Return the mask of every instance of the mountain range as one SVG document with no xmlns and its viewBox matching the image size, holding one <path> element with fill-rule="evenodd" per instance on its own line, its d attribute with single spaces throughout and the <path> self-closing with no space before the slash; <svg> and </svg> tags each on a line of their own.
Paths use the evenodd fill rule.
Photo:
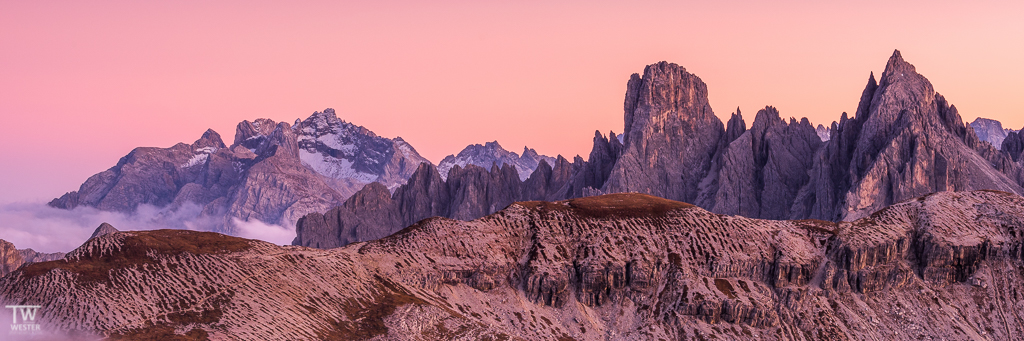
<svg viewBox="0 0 1024 341">
<path fill-rule="evenodd" d="M 241 122 L 237 125 L 233 143 L 227 147 L 218 133 L 210 129 L 192 144 L 180 143 L 169 148 L 139 147 L 124 157 L 113 167 L 90 177 L 79 189 L 52 200 L 50 206 L 66 209 L 88 206 L 108 211 L 132 213 L 141 205 L 149 205 L 159 209 L 171 228 L 181 222 L 170 219 L 185 215 L 184 227 L 232 234 L 237 232 L 236 221 L 258 220 L 265 223 L 292 226 L 301 216 L 335 207 L 369 183 L 378 183 L 392 190 L 405 183 L 420 164 L 431 164 L 401 137 L 392 139 L 380 137 L 363 127 L 339 119 L 333 109 L 329 108 L 291 124 L 265 119 Z M 447 171 L 454 165 L 514 165 L 523 172 L 532 172 L 541 160 L 555 160 L 526 147 L 522 156 L 504 149 L 495 141 L 480 145 L 471 145 L 457 155 L 446 156 L 440 166 Z"/>
<path fill-rule="evenodd" d="M 292 124 L 261 120 L 241 122 L 229 148 L 210 130 L 197 142 L 165 148 L 138 148 L 113 167 L 50 204 L 64 209 L 84 205 L 127 212 L 146 204 L 176 211 L 194 206 L 221 231 L 230 233 L 233 219 L 297 220 L 295 245 L 286 246 L 195 230 L 120 231 L 107 223 L 98 226 L 90 239 L 68 254 L 41 254 L 0 241 L 0 300 L 1 304 L 40 306 L 36 321 L 56 337 L 170 340 L 250 339 L 273 340 L 684 340 L 856 340 L 1015 339 L 1024 333 L 1024 321 L 1018 313 L 1024 276 L 1024 134 L 981 119 L 969 124 L 896 50 L 879 79 L 870 74 L 856 112 L 827 127 L 785 117 L 771 105 L 757 111 L 749 129 L 739 108 L 723 123 L 710 109 L 706 84 L 683 67 L 665 62 L 650 65 L 626 83 L 623 134 L 595 132 L 590 158 L 547 158 L 526 147 L 522 156 L 506 151 L 496 142 L 470 146 L 434 167 L 400 138 L 386 139 L 337 118 L 330 108 Z"/>
<path fill-rule="evenodd" d="M 768 219 L 854 220 L 899 201 L 937 191 L 989 189 L 1021 194 L 1024 181 L 1020 159 L 1024 144 L 1019 132 L 1003 128 L 998 121 L 979 118 L 966 126 L 957 111 L 896 50 L 879 80 L 871 74 L 852 119 L 844 112 L 840 121 L 815 127 L 807 120 L 785 119 L 778 109 L 768 106 L 757 111 L 749 128 L 738 107 L 725 124 L 711 110 L 704 82 L 681 66 L 665 62 L 650 65 L 627 81 L 623 134 L 595 132 L 593 149 L 587 159 L 544 156 L 527 147 L 521 155 L 503 149 L 497 141 L 471 145 L 434 166 L 404 140 L 379 137 L 367 129 L 339 119 L 331 108 L 291 124 L 264 119 L 239 122 L 232 146 L 226 146 L 212 129 L 190 145 L 181 143 L 170 148 L 136 148 L 113 167 L 88 179 L 80 188 L 50 202 L 51 206 L 70 209 L 80 205 L 130 213 L 142 205 L 158 206 L 166 216 L 180 217 L 184 210 L 190 228 L 235 234 L 237 221 L 255 221 L 297 227 L 297 245 L 332 247 L 382 237 L 432 215 L 471 220 L 499 210 L 515 201 L 568 199 L 603 193 L 637 192 L 692 203 L 716 213 Z"/>
<path fill-rule="evenodd" d="M 768 106 L 757 112 L 749 129 L 739 108 L 725 124 L 712 112 L 705 83 L 679 65 L 663 62 L 646 66 L 643 75 L 635 74 L 628 80 L 624 105 L 624 134 L 595 132 L 593 148 L 587 160 L 577 157 L 571 162 L 560 157 L 551 166 L 545 161 L 523 182 L 517 169 L 493 167 L 489 169 L 468 165 L 443 177 L 431 165 L 423 165 L 391 196 L 380 186 L 366 186 L 337 208 L 303 217 L 297 224 L 295 245 L 327 248 L 383 237 L 425 218 L 439 216 L 463 220 L 479 218 L 499 210 L 516 201 L 541 200 L 554 201 L 608 193 L 643 193 L 693 204 L 719 214 L 778 220 L 816 219 L 835 222 L 858 220 L 897 202 L 940 191 L 998 190 L 1019 195 L 1024 193 L 1024 162 L 1020 162 L 1024 141 L 1019 133 L 1009 133 L 999 148 L 979 139 L 974 127 L 963 122 L 955 106 L 949 105 L 943 96 L 935 92 L 930 82 L 895 50 L 879 79 L 870 74 L 854 117 L 845 114 L 828 128 L 812 126 L 808 119 L 784 119 L 778 109 Z"/>
<path fill-rule="evenodd" d="M 456 155 L 448 155 L 436 166 L 443 180 L 447 178 L 448 173 L 455 165 L 464 168 L 471 164 L 482 167 L 489 168 L 492 164 L 501 167 L 507 164 L 514 166 L 519 174 L 520 180 L 526 180 L 536 169 L 542 160 L 550 164 L 555 163 L 555 158 L 538 154 L 535 150 L 525 147 L 521 156 L 513 152 L 508 151 L 501 147 L 497 140 L 483 145 L 475 144 L 468 146 Z"/>
</svg>

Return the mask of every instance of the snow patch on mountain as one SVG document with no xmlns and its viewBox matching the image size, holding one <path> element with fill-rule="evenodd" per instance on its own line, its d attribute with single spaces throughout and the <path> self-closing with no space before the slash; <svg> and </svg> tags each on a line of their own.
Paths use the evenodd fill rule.
<svg viewBox="0 0 1024 341">
<path fill-rule="evenodd" d="M 354 167 L 354 163 L 348 159 L 344 158 L 336 158 L 316 152 L 312 152 L 300 148 L 299 153 L 300 159 L 304 165 L 309 167 L 319 174 L 336 179 L 350 179 L 362 182 L 369 182 L 376 181 L 379 177 L 378 175 L 367 173 L 357 171 Z"/>
<path fill-rule="evenodd" d="M 540 161 L 544 160 L 550 165 L 554 165 L 555 159 L 551 157 L 537 154 L 535 150 L 524 147 L 522 156 L 514 152 L 510 152 L 501 147 L 496 140 L 482 145 L 478 144 L 469 145 L 456 155 L 450 155 L 444 158 L 438 165 L 438 171 L 443 179 L 447 179 L 448 172 L 456 166 L 463 168 L 470 164 L 476 165 L 488 169 L 493 165 L 500 167 L 506 164 L 515 166 L 521 180 L 525 181 L 536 169 Z"/>
</svg>

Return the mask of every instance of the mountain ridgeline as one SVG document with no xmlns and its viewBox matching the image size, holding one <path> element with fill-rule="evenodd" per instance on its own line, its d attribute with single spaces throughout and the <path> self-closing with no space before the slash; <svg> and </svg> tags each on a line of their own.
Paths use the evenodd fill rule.
<svg viewBox="0 0 1024 341">
<path fill-rule="evenodd" d="M 404 183 L 420 163 L 429 162 L 401 138 L 390 139 L 377 136 L 367 129 L 339 119 L 332 108 L 291 124 L 264 119 L 242 122 L 237 125 L 234 142 L 227 147 L 218 133 L 210 129 L 192 144 L 180 143 L 169 148 L 137 147 L 113 167 L 89 178 L 80 188 L 50 202 L 50 206 L 67 209 L 85 205 L 102 210 L 132 213 L 145 204 L 162 210 L 159 218 L 178 218 L 196 229 L 236 233 L 235 220 L 245 221 L 256 220 L 273 224 L 290 225 L 307 213 L 325 210 L 338 205 L 367 183 L 378 182 L 391 187 Z M 182 221 L 167 221 L 170 228 Z"/>
<path fill-rule="evenodd" d="M 965 125 L 957 110 L 932 88 L 931 83 L 895 51 L 878 80 L 871 73 L 853 118 L 846 113 L 829 127 L 815 127 L 807 120 L 783 119 L 778 109 L 769 106 L 757 112 L 749 130 L 739 108 L 724 125 L 710 108 L 706 83 L 676 64 L 662 62 L 645 67 L 643 75 L 635 74 L 628 80 L 624 105 L 624 130 L 620 140 L 615 133 L 595 133 L 594 146 L 587 161 L 578 156 L 572 162 L 560 157 L 552 165 L 543 160 L 524 182 L 514 167 L 453 166 L 444 178 L 432 165 L 421 165 L 405 184 L 389 195 L 383 186 L 368 185 L 341 205 L 323 213 L 311 213 L 298 221 L 295 245 L 328 248 L 383 237 L 426 218 L 436 216 L 467 220 L 491 214 L 517 201 L 540 200 L 553 201 L 608 193 L 637 192 L 694 204 L 715 213 L 766 219 L 813 219 L 851 222 L 895 203 L 935 192 L 989 189 L 1022 195 L 1024 139 L 1019 133 L 1009 132 L 998 148 L 978 138 L 973 126 Z"/>
</svg>

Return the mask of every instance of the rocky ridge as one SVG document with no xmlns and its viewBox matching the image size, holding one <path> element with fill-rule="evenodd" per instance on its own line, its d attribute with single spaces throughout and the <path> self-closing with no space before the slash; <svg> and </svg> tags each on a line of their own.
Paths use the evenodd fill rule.
<svg viewBox="0 0 1024 341">
<path fill-rule="evenodd" d="M 829 220 L 856 220 L 894 203 L 937 191 L 960 191 L 980 189 L 1000 190 L 1017 194 L 1024 193 L 1019 183 L 1007 176 L 1015 171 L 1005 163 L 1006 156 L 986 144 L 980 143 L 971 126 L 965 125 L 955 106 L 949 105 L 944 97 L 934 91 L 930 82 L 923 76 L 896 51 L 889 60 L 879 81 L 870 75 L 855 116 L 849 119 L 845 113 L 840 122 L 833 124 L 832 138 L 820 153 L 816 154 L 810 182 L 802 188 L 800 196 L 793 208 L 793 217 L 805 217 Z"/>
<path fill-rule="evenodd" d="M 120 231 L 111 225 L 107 223 L 102 223 L 92 234 L 89 239 L 96 238 L 105 235 L 115 233 Z"/>
<path fill-rule="evenodd" d="M 522 155 L 503 149 L 497 141 L 484 143 L 484 145 L 474 144 L 466 147 L 456 155 L 448 155 L 436 166 L 443 179 L 447 178 L 448 171 L 456 165 L 464 168 L 471 164 L 486 168 L 496 165 L 500 168 L 507 164 L 515 166 L 521 180 L 525 181 L 536 169 L 541 161 L 546 161 L 549 165 L 554 163 L 556 159 L 552 157 L 538 154 L 534 149 L 524 147 Z"/>
<path fill-rule="evenodd" d="M 369 182 L 378 182 L 393 188 L 405 182 L 420 163 L 430 163 L 401 138 L 389 139 L 377 136 L 367 129 L 338 119 L 333 109 L 326 109 L 294 124 L 263 119 L 239 122 L 232 146 L 226 146 L 218 133 L 209 130 L 198 140 L 190 144 L 180 143 L 169 148 L 137 147 L 113 167 L 89 178 L 80 188 L 50 202 L 50 206 L 69 209 L 79 206 L 91 206 L 102 210 L 132 213 L 142 204 L 162 208 L 162 217 L 168 217 L 167 225 L 184 227 L 186 223 L 195 228 L 231 233 L 235 232 L 235 219 L 242 221 L 258 220 L 270 224 L 291 225 L 306 213 L 324 211 L 338 204 Z M 187 217 L 184 222 L 174 220 L 183 215 Z"/>
<path fill-rule="evenodd" d="M 458 216 L 450 207 L 451 191 L 417 191 L 394 197 L 393 212 L 406 212 L 404 219 L 362 219 L 358 202 L 347 203 L 322 220 L 318 214 L 297 226 L 297 245 L 331 247 L 368 239 L 352 236 L 352 221 L 360 221 L 357 236 L 383 236 L 430 216 L 469 219 L 485 216 L 514 201 L 567 199 L 607 193 L 631 192 L 644 193 L 695 204 L 716 213 L 767 219 L 814 219 L 851 222 L 897 202 L 939 191 L 998 190 L 1021 195 L 1024 182 L 1024 140 L 1020 134 L 1010 133 L 999 150 L 979 141 L 972 126 L 964 124 L 958 112 L 896 51 L 889 61 L 879 83 L 871 74 L 854 118 L 845 114 L 828 128 L 814 126 L 806 119 L 785 118 L 771 105 L 757 112 L 749 129 L 738 107 L 725 125 L 711 112 L 705 83 L 676 64 L 663 62 L 647 66 L 643 75 L 635 74 L 628 81 L 624 105 L 625 134 L 595 132 L 593 151 L 586 160 L 580 157 L 548 167 L 541 165 L 522 183 L 502 177 L 501 185 L 461 187 Z M 350 236 L 327 243 L 321 239 L 339 235 Z M 316 237 L 302 235 L 317 230 Z"/>
<path fill-rule="evenodd" d="M 13 243 L 0 239 L 0 277 L 4 276 L 9 273 L 14 271 L 27 264 L 38 262 L 43 262 L 61 259 L 65 256 L 65 253 L 41 253 L 37 252 L 32 249 L 17 249 Z"/>
<path fill-rule="evenodd" d="M 819 137 L 823 142 L 827 142 L 830 140 L 831 136 L 831 128 L 829 127 L 825 127 L 824 125 L 820 124 L 816 127 L 816 132 Z"/>
<path fill-rule="evenodd" d="M 211 233 L 174 230 L 112 233 L 91 240 L 62 260 L 33 264 L 0 279 L 0 304 L 41 304 L 40 324 L 73 335 L 97 335 L 118 338 L 262 339 L 271 340 L 340 339 L 567 340 L 614 339 L 848 340 L 1015 339 L 1024 332 L 1024 320 L 1019 316 L 1024 260 L 1024 198 L 1001 191 L 942 192 L 905 201 L 853 222 L 759 220 L 715 214 L 691 205 L 640 194 L 615 194 L 556 202 L 519 202 L 493 215 L 467 222 L 443 218 L 426 219 L 386 238 L 329 250 L 278 246 Z"/>
</svg>

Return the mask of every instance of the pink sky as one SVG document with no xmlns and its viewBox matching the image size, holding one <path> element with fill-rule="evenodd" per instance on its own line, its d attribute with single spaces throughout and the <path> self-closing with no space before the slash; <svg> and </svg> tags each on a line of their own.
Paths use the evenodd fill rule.
<svg viewBox="0 0 1024 341">
<path fill-rule="evenodd" d="M 814 123 L 831 123 L 844 111 L 853 112 L 869 72 L 881 72 L 887 58 L 897 47 L 969 121 L 979 116 L 1001 120 L 1009 129 L 1024 127 L 1024 19 L 1024 2 L 881 1 L 873 2 L 656 2 L 625 4 L 602 2 L 553 3 L 546 1 L 505 3 L 481 2 L 282 2 L 134 1 L 7 1 L 0 3 L 0 110 L 6 130 L 0 136 L 0 202 L 50 199 L 76 188 L 89 176 L 112 166 L 135 146 L 168 146 L 197 139 L 207 127 L 217 130 L 230 144 L 238 121 L 263 117 L 290 122 L 331 106 L 343 119 L 362 125 L 385 137 L 402 136 L 434 163 L 470 144 L 494 140 L 518 153 L 525 144 L 545 154 L 588 155 L 594 130 L 622 132 L 622 100 L 628 76 L 664 59 L 682 65 L 708 83 L 712 106 L 719 117 L 727 117 L 739 105 L 750 124 L 756 111 L 766 105 L 776 106 L 784 116 L 807 117 Z"/>
</svg>

